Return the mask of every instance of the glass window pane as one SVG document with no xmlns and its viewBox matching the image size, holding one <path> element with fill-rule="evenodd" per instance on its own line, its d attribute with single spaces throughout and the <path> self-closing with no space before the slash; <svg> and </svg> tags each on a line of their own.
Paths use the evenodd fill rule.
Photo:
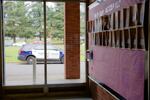
<svg viewBox="0 0 150 100">
<path fill-rule="evenodd" d="M 44 61 L 44 57 L 43 32 L 43 15 L 43 4 L 42 2 L 18 1 L 4 1 L 3 8 L 4 6 L 4 32 L 5 38 L 4 36 L 5 48 L 4 46 L 5 52 L 5 56 L 4 54 L 5 62 L 5 85 L 25 85 L 40 84 L 44 84 L 44 63 L 41 61 Z M 35 49 L 39 47 L 43 49 L 41 50 Z M 42 62 L 42 64 L 39 64 L 38 60 Z"/>
<path fill-rule="evenodd" d="M 64 58 L 65 54 L 64 45 L 65 47 L 64 40 L 64 4 L 66 3 L 58 2 L 47 2 L 46 4 L 47 8 L 46 6 L 47 16 L 46 14 L 47 20 L 47 57 L 48 62 L 47 67 L 47 80 L 48 84 L 56 84 L 73 83 L 84 83 L 85 81 L 85 3 L 81 3 L 80 6 L 81 10 L 80 11 L 80 29 L 81 33 L 80 38 L 80 49 L 81 47 L 80 54 L 81 59 L 80 68 L 81 70 L 80 75 L 80 79 L 66 79 L 65 76 L 65 69 Z"/>
</svg>

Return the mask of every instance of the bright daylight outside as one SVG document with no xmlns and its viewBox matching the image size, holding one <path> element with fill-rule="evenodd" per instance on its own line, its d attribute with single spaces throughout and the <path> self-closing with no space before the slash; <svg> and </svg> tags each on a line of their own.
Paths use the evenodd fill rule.
<svg viewBox="0 0 150 100">
<path fill-rule="evenodd" d="M 44 28 L 44 19 L 43 2 L 35 2 L 13 1 L 4 1 L 3 7 L 4 11 L 4 40 L 5 48 L 4 46 L 5 53 L 4 57 L 5 63 L 5 85 L 25 85 L 40 84 L 44 84 Z M 82 2 L 80 5 L 80 62 L 81 60 L 80 67 L 80 79 L 72 80 L 65 79 L 64 62 L 65 51 L 64 50 L 64 3 L 59 2 L 57 3 L 46 2 L 46 24 L 47 32 L 46 36 L 47 42 L 47 82 L 48 84 L 71 83 L 80 83 L 85 82 L 85 6 Z"/>
</svg>

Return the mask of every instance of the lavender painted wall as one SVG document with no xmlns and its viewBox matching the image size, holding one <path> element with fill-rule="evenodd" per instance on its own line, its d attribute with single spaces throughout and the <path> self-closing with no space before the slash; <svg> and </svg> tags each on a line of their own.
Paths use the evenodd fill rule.
<svg viewBox="0 0 150 100">
<path fill-rule="evenodd" d="M 136 50 L 131 50 L 115 48 L 105 47 L 99 47 L 97 46 L 93 48 L 94 58 L 92 62 L 90 62 L 90 76 L 92 76 L 96 80 L 99 82 L 103 83 L 111 88 L 124 97 L 128 100 L 143 100 L 144 96 L 144 51 Z"/>
<path fill-rule="evenodd" d="M 128 100 L 144 100 L 144 55 L 145 51 L 141 50 L 134 50 L 126 49 L 114 48 L 108 47 L 94 46 L 92 42 L 92 33 L 89 33 L 89 45 L 90 49 L 93 49 L 93 61 L 89 62 L 89 72 L 91 77 L 95 78 L 96 81 L 103 83 L 111 88 L 124 97 Z M 118 1 L 120 1 L 120 7 L 116 9 L 113 9 L 111 12 L 113 12 L 120 9 L 136 3 L 143 2 L 143 0 L 104 0 L 106 1 L 105 3 L 101 3 L 102 5 L 103 6 L 98 5 L 94 7 L 89 8 L 89 20 L 93 20 L 96 13 L 101 10 L 102 10 L 104 6 L 106 9 L 106 5 L 111 5 L 109 4 Z M 111 13 L 109 12 L 107 13 L 102 13 L 105 14 Z"/>
</svg>

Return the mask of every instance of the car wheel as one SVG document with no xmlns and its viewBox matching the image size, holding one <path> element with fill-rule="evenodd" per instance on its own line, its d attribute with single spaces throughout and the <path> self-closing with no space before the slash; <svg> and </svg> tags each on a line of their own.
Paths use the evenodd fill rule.
<svg viewBox="0 0 150 100">
<path fill-rule="evenodd" d="M 64 61 L 64 57 L 61 58 L 61 62 L 63 65 Z"/>
<path fill-rule="evenodd" d="M 34 60 L 35 62 L 35 57 L 31 56 L 30 55 L 27 59 L 27 63 L 29 64 L 33 64 Z"/>
</svg>

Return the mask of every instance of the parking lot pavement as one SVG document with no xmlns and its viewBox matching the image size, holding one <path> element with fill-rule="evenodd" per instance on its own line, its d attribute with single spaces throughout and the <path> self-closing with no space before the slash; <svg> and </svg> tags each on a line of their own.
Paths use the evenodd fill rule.
<svg viewBox="0 0 150 100">
<path fill-rule="evenodd" d="M 34 78 L 33 75 L 33 65 L 29 65 L 24 63 L 9 63 L 4 65 L 6 66 L 5 69 L 5 85 L 25 85 L 40 84 L 44 84 L 44 64 L 38 64 L 36 65 L 35 74 L 36 74 Z M 85 82 L 85 62 L 81 62 L 80 67 L 81 70 L 80 71 L 81 78 L 79 79 L 65 79 L 65 71 L 64 64 L 48 64 L 47 67 L 47 80 L 48 84 L 54 84 L 71 83 L 81 83 Z M 36 79 L 35 80 L 35 81 L 32 80 Z"/>
</svg>

